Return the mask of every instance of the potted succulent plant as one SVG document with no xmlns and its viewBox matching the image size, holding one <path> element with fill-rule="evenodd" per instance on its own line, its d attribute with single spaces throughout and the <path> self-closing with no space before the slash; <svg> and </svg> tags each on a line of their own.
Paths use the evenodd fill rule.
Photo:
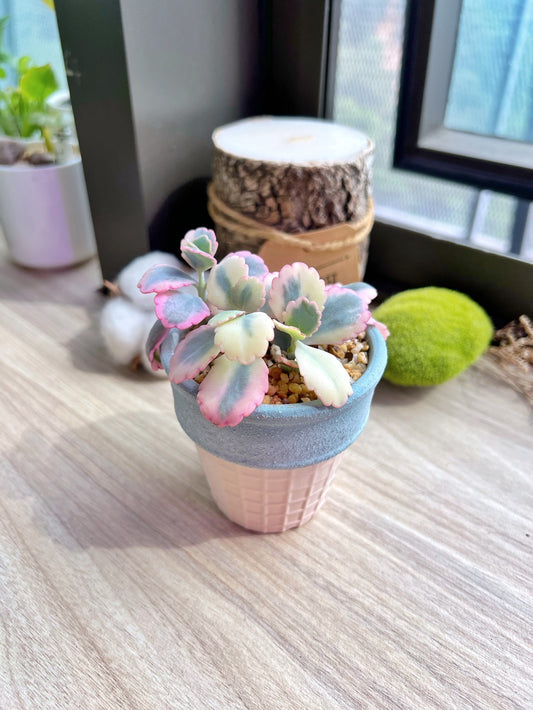
<svg viewBox="0 0 533 710">
<path fill-rule="evenodd" d="M 196 444 L 213 496 L 224 514 L 246 528 L 263 532 L 277 532 L 306 523 L 323 502 L 341 454 L 361 432 L 367 421 L 372 395 L 386 365 L 385 327 L 373 320 L 367 305 L 377 292 L 367 284 L 325 285 L 316 270 L 301 263 L 284 266 L 279 273 L 271 274 L 260 257 L 244 251 L 227 255 L 219 264 L 214 257 L 218 245 L 213 231 L 202 228 L 188 232 L 181 243 L 182 257 L 196 273 L 186 273 L 175 266 L 157 265 L 147 271 L 139 283 L 140 291 L 153 294 L 157 320 L 147 341 L 147 353 L 154 369 L 165 368 L 172 383 L 177 417 L 183 429 Z"/>
<path fill-rule="evenodd" d="M 3 47 L 3 34 L 9 18 L 0 18 L 0 222 L 13 260 L 21 265 L 38 268 L 64 267 L 84 260 L 95 254 L 96 248 L 81 160 L 76 147 L 70 139 L 73 123 L 71 114 L 53 107 L 53 97 L 58 87 L 56 78 L 50 65 L 33 66 L 29 57 L 13 58 Z M 16 76 L 13 85 L 6 85 L 10 75 Z"/>
</svg>

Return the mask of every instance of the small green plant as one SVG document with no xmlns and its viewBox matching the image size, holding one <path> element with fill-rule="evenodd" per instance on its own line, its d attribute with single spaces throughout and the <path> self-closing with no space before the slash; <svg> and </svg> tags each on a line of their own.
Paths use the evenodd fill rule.
<svg viewBox="0 0 533 710">
<path fill-rule="evenodd" d="M 48 104 L 47 100 L 58 88 L 58 83 L 50 64 L 39 66 L 33 66 L 30 57 L 24 56 L 17 59 L 11 56 L 4 46 L 3 37 L 9 18 L 4 16 L 0 21 L 0 101 L 0 132 L 9 137 L 18 138 L 29 138 L 39 135 L 43 140 L 48 152 L 54 153 L 52 135 L 54 131 L 60 128 L 61 120 L 59 113 Z M 16 82 L 14 86 L 3 86 L 10 71 L 15 72 Z"/>
<path fill-rule="evenodd" d="M 214 256 L 218 246 L 214 231 L 201 228 L 187 232 L 181 243 L 182 257 L 197 273 L 190 275 L 173 266 L 157 265 L 148 270 L 137 285 L 142 293 L 155 293 L 154 303 L 157 320 L 148 339 L 147 350 L 153 369 L 161 369 L 161 348 L 171 348 L 169 379 L 176 384 L 194 378 L 210 366 L 209 371 L 200 384 L 197 398 L 202 415 L 218 426 L 234 426 L 261 404 L 269 386 L 265 357 L 271 358 L 284 368 L 298 370 L 309 390 L 313 390 L 325 406 L 342 407 L 353 392 L 350 377 L 336 357 L 314 346 L 340 344 L 355 337 L 371 325 L 386 331 L 371 316 L 367 303 L 377 294 L 372 287 L 363 283 L 344 287 L 337 284 L 326 286 L 315 269 L 299 262 L 283 267 L 279 273 L 270 273 L 260 257 L 245 251 L 229 254 L 218 263 Z"/>
</svg>

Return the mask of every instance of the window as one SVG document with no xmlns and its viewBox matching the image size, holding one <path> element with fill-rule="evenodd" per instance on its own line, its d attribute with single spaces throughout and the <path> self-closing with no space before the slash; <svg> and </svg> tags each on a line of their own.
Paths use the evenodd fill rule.
<svg viewBox="0 0 533 710">
<path fill-rule="evenodd" d="M 429 177 L 422 177 L 392 167 L 397 108 L 403 53 L 403 38 L 407 7 L 406 0 L 342 0 L 333 117 L 367 132 L 375 141 L 374 186 L 377 218 L 384 222 L 401 225 L 424 233 L 502 253 L 512 253 L 533 262 L 533 215 L 528 202 L 508 195 Z M 526 38 L 533 30 L 533 2 L 529 0 L 511 0 L 505 3 L 483 0 L 437 0 L 433 27 L 445 32 L 440 44 L 432 34 L 433 56 L 429 51 L 428 76 L 432 66 L 441 68 L 440 78 L 427 81 L 434 91 L 424 92 L 426 107 L 420 95 L 420 126 L 440 129 L 453 139 L 468 132 L 470 145 L 477 131 L 480 139 L 504 142 L 530 139 L 533 126 L 533 64 L 531 44 Z M 427 11 L 434 3 L 430 0 L 411 3 L 411 11 Z M 427 23 L 419 37 L 428 39 L 430 27 Z M 526 71 L 518 72 L 513 67 L 524 64 Z M 443 71 L 445 54 L 449 63 Z M 431 172 L 426 164 L 422 172 Z"/>
<path fill-rule="evenodd" d="M 55 14 L 47 2 L 43 0 L 0 0 L 0 17 L 9 16 L 10 20 L 7 26 L 5 39 L 8 49 L 14 57 L 29 56 L 35 65 L 51 64 L 59 84 L 60 90 L 67 90 L 67 82 Z"/>
<path fill-rule="evenodd" d="M 397 286 L 442 285 L 468 292 L 488 308 L 511 317 L 531 310 L 531 266 L 525 259 L 533 260 L 533 233 L 528 204 L 509 195 L 484 191 L 452 181 L 420 176 L 392 167 L 396 115 L 401 74 L 403 33 L 408 0 L 259 0 L 247 2 L 234 1 L 229 30 L 244 41 L 226 42 L 216 61 L 210 52 L 200 53 L 192 64 L 185 43 L 170 43 L 171 50 L 188 69 L 169 82 L 150 69 L 150 55 L 143 58 L 141 79 L 150 83 L 150 96 L 157 92 L 160 98 L 146 114 L 152 122 L 165 121 L 177 126 L 173 145 L 188 148 L 192 139 L 210 147 L 210 128 L 241 117 L 261 113 L 330 117 L 363 130 L 376 141 L 374 188 L 377 218 L 368 261 L 370 278 L 382 277 Z M 125 48 L 143 42 L 138 20 L 123 27 L 120 0 L 95 3 L 91 0 L 54 0 L 64 53 L 68 60 L 70 87 L 103 274 L 111 279 L 119 268 L 146 249 L 146 237 Z M 201 122 L 187 100 L 189 82 L 201 71 L 209 70 L 215 61 L 221 73 L 237 79 L 241 94 L 231 106 L 212 105 L 204 111 Z M 167 26 L 180 26 L 182 34 L 209 48 L 220 35 L 217 24 L 203 22 L 207 2 L 186 1 L 166 4 L 156 18 Z M 458 114 L 449 106 L 443 122 L 456 130 Z M 151 18 L 142 2 L 135 2 L 132 17 Z M 169 92 L 185 98 L 179 106 L 164 101 Z M 417 7 L 432 6 L 435 0 L 419 0 Z M 501 255 L 520 252 L 520 260 Z M 199 167 L 191 179 L 206 173 Z"/>
</svg>

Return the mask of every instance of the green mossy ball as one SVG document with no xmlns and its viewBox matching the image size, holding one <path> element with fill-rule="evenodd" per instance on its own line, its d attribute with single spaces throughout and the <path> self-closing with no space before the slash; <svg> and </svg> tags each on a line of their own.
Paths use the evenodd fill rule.
<svg viewBox="0 0 533 710">
<path fill-rule="evenodd" d="M 392 383 L 409 386 L 429 386 L 439 384 L 459 374 L 473 363 L 488 347 L 493 331 L 491 320 L 481 307 L 464 294 L 444 288 L 429 287 L 404 291 L 387 300 L 372 313 L 376 319 L 386 324 L 390 331 L 390 336 L 387 341 L 388 351 L 388 364 L 384 377 Z"/>
</svg>

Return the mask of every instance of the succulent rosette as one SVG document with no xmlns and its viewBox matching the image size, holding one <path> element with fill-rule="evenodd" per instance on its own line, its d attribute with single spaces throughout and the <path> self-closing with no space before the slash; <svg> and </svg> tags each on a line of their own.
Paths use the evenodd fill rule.
<svg viewBox="0 0 533 710">
<path fill-rule="evenodd" d="M 366 284 L 354 284 L 350 288 L 336 285 L 326 287 L 316 270 L 300 262 L 285 266 L 279 273 L 271 274 L 261 258 L 246 251 L 231 253 L 218 263 L 214 257 L 217 247 L 214 231 L 201 228 L 187 233 L 181 243 L 182 257 L 197 272 L 194 277 L 175 267 L 154 265 L 140 280 L 139 289 L 144 293 L 155 293 L 154 302 L 157 320 L 149 336 L 146 349 L 154 369 L 161 369 L 161 351 L 170 349 L 168 376 L 176 384 L 195 378 L 209 368 L 199 385 L 197 400 L 202 414 L 218 426 L 235 426 L 260 405 L 269 386 L 266 356 L 278 362 L 282 368 L 299 370 L 308 389 L 313 390 L 324 405 L 338 407 L 344 404 L 352 392 L 350 377 L 337 358 L 317 346 L 343 343 L 364 331 L 372 318 L 367 304 L 376 292 Z"/>
<path fill-rule="evenodd" d="M 214 231 L 204 228 L 199 228 L 187 232 L 181 242 L 180 246 L 182 257 L 192 268 L 199 272 L 203 272 L 213 267 L 217 263 L 214 255 L 217 251 L 218 245 Z"/>
</svg>

